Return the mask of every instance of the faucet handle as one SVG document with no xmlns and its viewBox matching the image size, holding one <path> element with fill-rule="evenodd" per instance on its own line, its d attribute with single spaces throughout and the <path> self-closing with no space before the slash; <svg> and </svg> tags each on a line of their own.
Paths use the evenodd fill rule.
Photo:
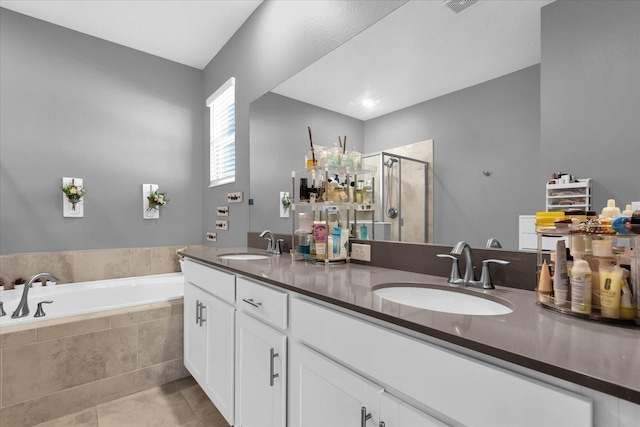
<svg viewBox="0 0 640 427">
<path fill-rule="evenodd" d="M 6 313 L 3 307 L 3 303 L 4 302 L 0 301 L 0 317 L 6 315 Z"/>
<path fill-rule="evenodd" d="M 448 281 L 448 283 L 456 284 L 461 282 L 461 278 L 459 270 L 458 258 L 452 255 L 448 254 L 438 254 L 435 256 L 442 258 L 447 258 L 452 260 L 452 265 L 450 275 Z"/>
<path fill-rule="evenodd" d="M 489 264 L 494 263 L 502 265 L 506 265 L 511 262 L 497 259 L 487 259 L 482 261 L 482 269 L 480 281 L 484 289 L 494 289 L 495 287 L 492 282 L 490 271 Z"/>
<path fill-rule="evenodd" d="M 282 254 L 282 243 L 286 240 L 282 239 L 277 239 L 277 240 L 274 245 L 274 253 L 277 254 Z"/>
<path fill-rule="evenodd" d="M 43 317 L 47 314 L 43 311 L 42 304 L 49 303 L 53 303 L 53 301 L 51 300 L 45 300 L 47 301 L 42 301 L 37 304 L 37 309 L 35 314 L 34 317 Z"/>
</svg>

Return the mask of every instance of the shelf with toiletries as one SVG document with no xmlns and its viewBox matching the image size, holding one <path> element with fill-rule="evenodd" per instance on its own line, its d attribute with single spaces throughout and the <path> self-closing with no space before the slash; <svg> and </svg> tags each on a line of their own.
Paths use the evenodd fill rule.
<svg viewBox="0 0 640 427">
<path fill-rule="evenodd" d="M 348 260 L 349 239 L 356 238 L 365 240 L 374 239 L 375 201 L 375 167 L 328 166 L 300 169 L 292 171 L 292 221 L 292 240 L 297 243 L 291 251 L 293 258 L 327 262 L 344 262 Z"/>
<path fill-rule="evenodd" d="M 594 321 L 607 322 L 616 325 L 640 325 L 640 258 L 636 254 L 640 244 L 640 233 L 628 230 L 618 232 L 610 225 L 587 221 L 569 226 L 565 223 L 558 226 L 537 226 L 538 248 L 536 303 L 561 313 Z M 542 238 L 547 236 L 565 237 L 557 241 L 556 250 L 549 254 L 542 250 Z"/>
</svg>

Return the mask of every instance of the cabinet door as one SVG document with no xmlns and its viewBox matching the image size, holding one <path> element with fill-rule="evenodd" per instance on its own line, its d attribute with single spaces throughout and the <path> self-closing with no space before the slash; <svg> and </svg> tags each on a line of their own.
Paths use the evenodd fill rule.
<svg viewBox="0 0 640 427">
<path fill-rule="evenodd" d="M 337 426 L 378 426 L 378 396 L 382 389 L 351 371 L 298 343 L 294 343 L 292 347 L 290 363 L 291 386 L 290 426 L 318 427 Z"/>
<path fill-rule="evenodd" d="M 185 366 L 195 379 L 199 382 L 204 382 L 206 378 L 206 327 L 202 327 L 199 322 L 200 314 L 200 304 L 203 304 L 208 295 L 203 291 L 190 283 L 185 281 L 184 298 L 184 362 Z"/>
<path fill-rule="evenodd" d="M 235 326 L 234 317 L 235 308 L 188 282 L 185 282 L 184 310 L 185 328 L 184 338 L 185 354 L 185 366 L 193 376 L 229 424 L 233 425 L 234 409 L 234 330 Z"/>
<path fill-rule="evenodd" d="M 379 415 L 379 427 L 445 427 L 448 425 L 443 423 L 429 415 L 394 397 L 383 391 L 380 396 Z"/>
<path fill-rule="evenodd" d="M 234 361 L 235 308 L 211 295 L 205 302 L 202 314 L 207 336 L 206 345 L 206 384 L 200 384 L 211 400 L 230 425 L 234 424 Z"/>
<path fill-rule="evenodd" d="M 286 426 L 286 360 L 287 356 L 286 337 L 282 332 L 277 331 L 244 313 L 238 311 L 236 318 L 236 425 L 244 427 L 259 427 Z"/>
</svg>

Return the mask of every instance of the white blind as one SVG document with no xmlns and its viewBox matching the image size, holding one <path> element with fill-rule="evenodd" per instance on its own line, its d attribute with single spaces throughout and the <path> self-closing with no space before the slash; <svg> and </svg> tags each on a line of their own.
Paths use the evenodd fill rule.
<svg viewBox="0 0 640 427">
<path fill-rule="evenodd" d="M 207 99 L 206 104 L 210 109 L 210 187 L 235 182 L 235 78 L 232 77 Z"/>
</svg>

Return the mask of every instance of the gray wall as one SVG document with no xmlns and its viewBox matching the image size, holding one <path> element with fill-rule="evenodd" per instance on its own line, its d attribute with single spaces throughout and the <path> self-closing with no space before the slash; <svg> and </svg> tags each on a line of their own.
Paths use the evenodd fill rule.
<svg viewBox="0 0 640 427">
<path fill-rule="evenodd" d="M 203 100 L 203 75 L 201 71 L 47 23 L 4 9 L 0 9 L 0 212 L 0 254 L 103 248 L 142 247 L 200 243 L 202 234 L 202 153 L 204 105 Z M 62 218 L 61 180 L 63 176 L 83 178 L 86 189 L 83 218 Z M 162 209 L 159 220 L 142 220 L 142 183 L 154 183 L 169 194 L 170 204 Z"/>
<path fill-rule="evenodd" d="M 307 126 L 311 127 L 314 144 L 329 147 L 338 142 L 338 136 L 347 136 L 348 149 L 355 148 L 362 153 L 364 138 L 364 122 L 360 120 L 269 92 L 252 103 L 250 110 L 251 115 L 250 126 L 251 141 L 250 160 L 251 176 L 250 193 L 255 203 L 250 207 L 251 225 L 250 231 L 261 231 L 267 229 L 281 233 L 291 233 L 291 218 L 279 218 L 279 191 L 292 191 L 291 171 L 298 169 L 303 171 L 305 154 L 309 151 L 309 142 Z M 295 194 L 298 194 L 300 172 L 296 178 Z"/>
<path fill-rule="evenodd" d="M 226 205 L 226 193 L 233 191 L 242 191 L 247 195 L 250 183 L 249 128 L 249 109 L 250 103 L 406 2 L 404 1 L 366 2 L 356 1 L 310 2 L 302 1 L 266 1 L 259 7 L 208 65 L 204 71 L 204 90 L 201 103 L 231 76 L 236 77 L 236 183 L 204 189 L 204 230 L 215 231 L 215 207 Z M 230 205 L 229 231 L 218 232 L 218 241 L 214 245 L 220 247 L 245 246 L 247 239 L 246 233 L 250 228 L 250 208 L 246 201 L 240 205 Z M 209 166 L 208 155 L 203 155 L 204 169 L 202 180 L 207 179 L 206 172 Z M 289 176 L 292 165 L 288 165 L 281 173 Z M 205 136 L 209 133 L 207 121 L 205 125 Z"/>
<path fill-rule="evenodd" d="M 606 205 L 607 199 L 615 198 L 620 207 L 632 201 L 640 201 L 640 1 L 567 1 L 561 0 L 544 7 L 542 11 L 541 136 L 541 180 L 549 179 L 551 173 L 558 170 L 593 179 L 593 204 L 598 211 Z"/>
<path fill-rule="evenodd" d="M 539 135 L 540 123 L 540 66 L 536 65 L 484 83 L 462 90 L 365 122 L 365 152 L 374 152 L 428 139 L 434 139 L 434 243 L 452 245 L 462 239 L 474 246 L 483 247 L 489 237 L 496 237 L 505 248 L 518 248 L 518 215 L 534 213 L 541 209 L 532 194 L 544 194 L 544 183 L 538 180 Z M 494 172 L 489 178 L 483 175 L 486 170 Z"/>
</svg>

